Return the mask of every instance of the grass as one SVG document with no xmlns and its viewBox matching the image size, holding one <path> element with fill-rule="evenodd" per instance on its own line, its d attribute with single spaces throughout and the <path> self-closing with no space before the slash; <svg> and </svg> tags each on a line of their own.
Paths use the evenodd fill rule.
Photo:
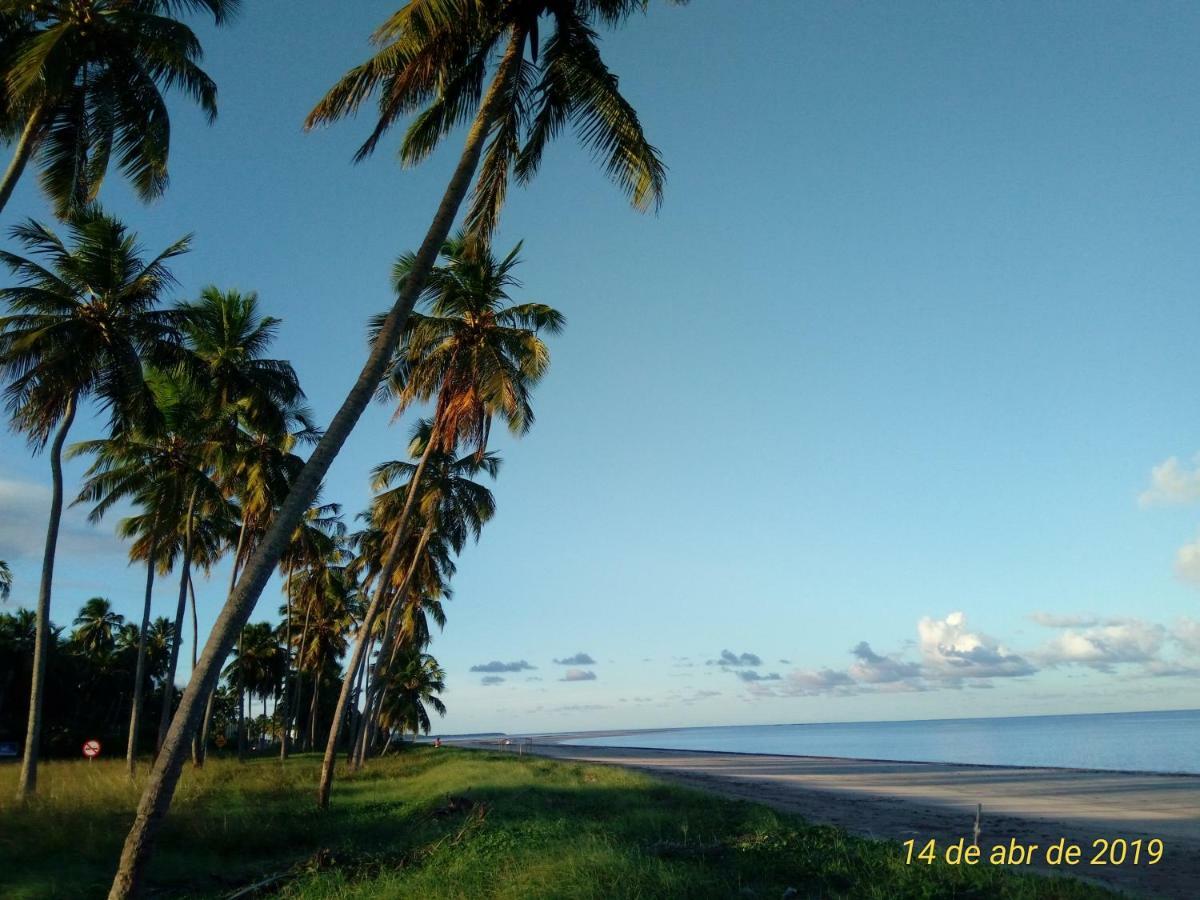
<svg viewBox="0 0 1200 900">
<path fill-rule="evenodd" d="M 156 897 L 220 897 L 269 877 L 280 876 L 259 893 L 286 898 L 460 897 L 465 898 L 580 898 L 745 897 L 778 898 L 791 886 L 799 897 L 908 898 L 1081 898 L 1109 895 L 1079 882 L 1020 874 L 990 867 L 905 866 L 900 845 L 855 838 L 836 828 L 815 826 L 768 808 L 663 784 L 622 769 L 448 748 L 419 747 L 372 763 L 367 771 L 337 781 L 331 810 L 319 815 L 313 804 L 319 759 L 213 761 L 201 771 L 186 771 L 151 867 L 147 894 Z M 0 766 L 0 895 L 6 898 L 103 897 L 139 792 L 126 780 L 119 761 L 43 763 L 39 799 L 25 808 L 13 803 L 17 766 Z"/>
</svg>

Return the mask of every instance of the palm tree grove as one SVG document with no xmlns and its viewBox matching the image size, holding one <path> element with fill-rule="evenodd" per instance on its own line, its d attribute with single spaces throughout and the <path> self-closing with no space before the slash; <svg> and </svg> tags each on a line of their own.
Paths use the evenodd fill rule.
<svg viewBox="0 0 1200 900">
<path fill-rule="evenodd" d="M 489 590 L 503 576 L 526 587 L 571 563 L 532 521 L 576 538 L 610 593 L 579 621 L 605 620 L 644 664 L 673 635 L 717 620 L 731 647 L 757 601 L 719 566 L 760 567 L 753 552 L 709 555 L 698 542 L 685 566 L 722 596 L 712 608 L 645 631 L 641 612 L 672 597 L 638 585 L 656 559 L 652 535 L 769 536 L 752 508 L 806 515 L 776 482 L 792 463 L 765 463 L 776 445 L 802 452 L 782 423 L 724 425 L 733 394 L 720 372 L 738 369 L 764 397 L 817 390 L 779 382 L 781 368 L 825 357 L 795 321 L 772 320 L 756 287 L 731 295 L 707 325 L 682 280 L 666 314 L 582 306 L 599 272 L 638 295 L 656 250 L 625 260 L 602 251 L 598 234 L 629 232 L 628 247 L 652 248 L 668 215 L 666 158 L 649 136 L 655 125 L 721 160 L 706 177 L 760 209 L 765 221 L 743 227 L 761 268 L 803 252 L 766 220 L 806 215 L 752 187 L 755 144 L 812 98 L 798 86 L 786 116 L 769 88 L 746 102 L 769 107 L 752 134 L 700 96 L 706 123 L 658 98 L 712 90 L 710 68 L 774 66 L 778 58 L 751 48 L 771 20 L 745 11 L 809 14 L 764 2 L 735 12 L 755 35 L 719 51 L 691 17 L 734 13 L 674 0 L 372 0 L 359 10 L 302 0 L 290 8 L 244 0 L 26 0 L 0 3 L 0 125 L 10 158 L 0 184 L 0 384 L 13 453 L 0 478 L 0 665 L 0 895 L 17 898 L 132 897 L 1101 897 L 1116 889 L 1171 897 L 1188 872 L 1161 881 L 1075 880 L 1056 872 L 918 859 L 902 843 L 1001 838 L 983 794 L 953 794 L 967 813 L 907 825 L 881 806 L 845 815 L 773 792 L 769 773 L 736 788 L 688 762 L 569 753 L 571 727 L 524 729 L 506 691 L 521 683 L 539 715 L 583 716 L 651 702 L 649 683 L 603 699 L 548 706 L 613 662 L 585 652 L 518 659 L 522 599 Z M 1102 642 L 1069 656 L 1011 651 L 975 635 L 934 637 L 923 619 L 918 664 L 859 645 L 847 674 L 814 667 L 803 675 L 738 649 L 671 657 L 666 675 L 710 679 L 672 692 L 638 723 L 665 728 L 737 681 L 744 699 L 906 697 L 1081 664 L 1106 673 Z M 574 488 L 579 506 L 551 509 L 535 487 L 548 471 L 542 429 L 580 430 L 586 456 L 559 462 L 597 475 Z M 628 372 L 667 370 L 634 334 L 658 328 L 653 340 L 686 347 L 688 380 L 663 393 L 621 390 Z M 281 222 L 263 214 L 273 182 L 237 171 L 240 157 L 251 171 L 277 171 L 312 214 Z M 496 651 L 467 672 L 456 637 L 490 603 Z M 442 727 L 466 684 L 487 698 L 496 732 Z M 614 393 L 608 409 L 561 397 L 551 357 Z M 721 292 L 741 279 L 720 256 L 689 255 L 686 243 L 669 252 Z M 817 126 L 790 149 L 792 167 L 835 166 Z M 714 430 L 725 464 L 679 488 Z M 674 33 L 683 34 L 689 76 L 654 49 Z M 533 615 L 562 624 L 574 615 L 570 590 Z M 319 260 L 289 247 L 301 227 L 324 235 Z M 621 495 L 625 512 L 598 519 L 583 497 Z M 681 232 L 721 229 L 690 205 Z M 338 167 L 305 159 L 306 148 L 333 148 Z M 585 332 L 605 319 L 603 364 Z M 359 297 L 360 270 L 377 295 Z M 793 351 L 768 349 L 785 333 Z"/>
</svg>

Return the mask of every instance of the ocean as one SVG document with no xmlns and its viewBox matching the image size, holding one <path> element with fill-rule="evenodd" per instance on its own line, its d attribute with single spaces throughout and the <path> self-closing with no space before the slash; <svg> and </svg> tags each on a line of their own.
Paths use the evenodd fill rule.
<svg viewBox="0 0 1200 900">
<path fill-rule="evenodd" d="M 1055 767 L 1177 773 L 1200 773 L 1200 710 L 880 722 L 701 727 L 627 733 L 614 736 L 573 738 L 565 743 L 587 746 L 610 746 L 684 750 L 697 750 L 906 761 L 945 762 L 984 765 Z"/>
</svg>

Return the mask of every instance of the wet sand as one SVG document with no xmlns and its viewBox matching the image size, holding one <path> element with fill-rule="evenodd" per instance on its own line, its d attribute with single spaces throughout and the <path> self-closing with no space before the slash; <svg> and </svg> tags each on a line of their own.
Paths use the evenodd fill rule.
<svg viewBox="0 0 1200 900">
<path fill-rule="evenodd" d="M 1059 870 L 1140 896 L 1174 898 L 1200 898 L 1200 776 L 918 763 L 707 752 L 569 746 L 559 742 L 570 736 L 536 737 L 530 751 L 550 757 L 631 767 L 670 781 L 736 798 L 767 804 L 817 823 L 837 825 L 859 835 L 898 841 L 971 838 L 978 803 L 982 805 L 980 846 L 985 849 L 1011 838 L 1045 848 L 1062 837 L 1083 847 L 1083 863 Z M 1158 865 L 1089 866 L 1094 839 L 1118 837 L 1128 840 L 1161 838 L 1166 850 Z"/>
</svg>

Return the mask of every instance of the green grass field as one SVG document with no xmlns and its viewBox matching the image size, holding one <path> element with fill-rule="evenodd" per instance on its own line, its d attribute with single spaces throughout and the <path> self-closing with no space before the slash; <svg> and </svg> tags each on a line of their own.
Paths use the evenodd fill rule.
<svg viewBox="0 0 1200 900">
<path fill-rule="evenodd" d="M 800 897 L 895 898 L 1075 898 L 1109 896 L 1083 884 L 981 867 L 905 866 L 899 845 L 864 840 L 758 806 L 669 786 L 629 771 L 509 755 L 422 746 L 372 763 L 367 771 L 338 781 L 331 811 L 319 815 L 313 801 L 318 763 L 316 757 L 246 762 L 214 760 L 201 772 L 186 771 L 152 867 L 147 894 L 156 897 L 220 897 L 271 878 L 254 896 L 297 898 L 356 897 L 640 898 L 779 897 L 792 886 Z M 89 762 L 46 762 L 41 771 L 41 797 L 27 808 L 13 804 L 17 766 L 0 766 L 0 895 L 6 898 L 103 897 L 138 795 L 117 761 Z"/>
</svg>

